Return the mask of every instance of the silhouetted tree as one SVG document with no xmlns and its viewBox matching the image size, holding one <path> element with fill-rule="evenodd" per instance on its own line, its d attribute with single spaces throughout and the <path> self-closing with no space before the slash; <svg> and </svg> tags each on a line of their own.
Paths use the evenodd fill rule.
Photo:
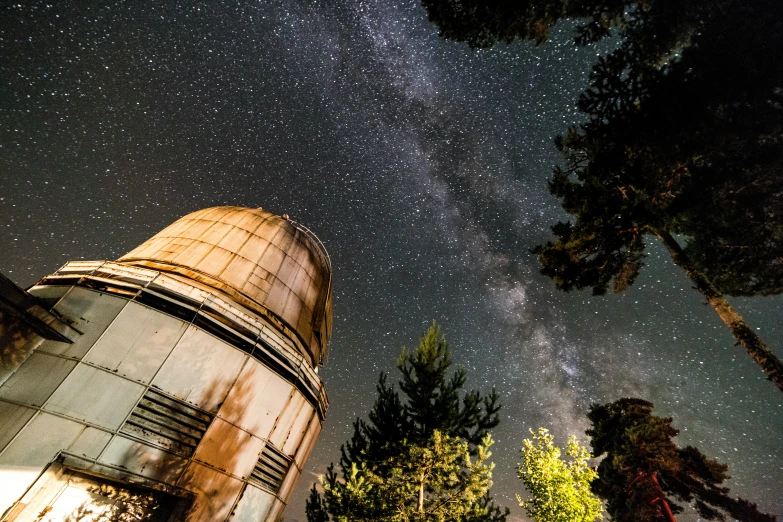
<svg viewBox="0 0 783 522">
<path fill-rule="evenodd" d="M 780 3 L 772 0 L 684 0 L 680 2 L 607 0 L 580 2 L 545 0 L 479 2 L 472 0 L 424 0 L 424 5 L 444 36 L 483 46 L 523 39 L 543 42 L 552 24 L 563 18 L 578 18 L 576 42 L 582 45 L 612 35 L 617 38 L 617 48 L 599 59 L 591 74 L 591 84 L 579 98 L 579 106 L 589 121 L 571 128 L 556 143 L 566 156 L 566 167 L 556 169 L 549 187 L 576 220 L 552 227 L 558 239 L 536 248 L 543 271 L 563 290 L 591 288 L 595 294 L 624 290 L 632 284 L 644 263 L 644 235 L 657 237 L 767 376 L 783 391 L 783 364 L 727 302 L 723 295 L 769 295 L 783 292 L 783 96 L 783 20 Z M 684 249 L 675 234 L 686 236 Z"/>
<path fill-rule="evenodd" d="M 367 420 L 356 419 L 352 438 L 342 446 L 338 473 L 332 465 L 323 481 L 325 496 L 321 497 L 314 486 L 308 504 L 308 521 L 323 522 L 326 515 L 337 522 L 350 514 L 368 520 L 400 520 L 396 516 L 418 505 L 421 491 L 429 499 L 439 498 L 444 489 L 432 481 L 409 492 L 399 478 L 420 472 L 414 460 L 434 459 L 433 470 L 448 462 L 451 470 L 476 479 L 454 487 L 466 486 L 464 500 L 470 500 L 471 509 L 459 511 L 456 520 L 471 521 L 504 522 L 509 510 L 501 511 L 484 493 L 475 498 L 476 488 L 485 478 L 489 431 L 499 423 L 498 394 L 493 390 L 488 396 L 476 391 L 464 392 L 465 370 L 460 368 L 448 375 L 452 362 L 449 348 L 437 325 L 433 323 L 413 353 L 404 349 L 398 364 L 402 377 L 399 386 L 402 397 L 394 387 L 388 384 L 386 374 L 381 374 L 377 388 L 378 396 Z M 438 514 L 414 515 L 412 519 L 437 519 Z M 401 509 L 399 502 L 404 502 L 407 509 Z M 384 492 L 388 497 L 373 497 Z M 469 464 L 464 456 L 473 459 Z"/>
<path fill-rule="evenodd" d="M 754 504 L 740 498 L 729 497 L 729 489 L 720 486 L 728 477 L 727 466 L 705 456 L 694 447 L 679 448 L 672 440 L 679 432 L 671 426 L 672 419 L 651 415 L 653 404 L 644 400 L 630 398 L 603 405 L 594 404 L 587 415 L 593 426 L 586 433 L 590 436 L 594 454 L 598 457 L 605 455 L 598 468 L 598 479 L 592 483 L 593 491 L 607 501 L 606 510 L 616 522 L 644 522 L 665 519 L 674 522 L 674 515 L 684 509 L 676 501 L 691 505 L 707 520 L 725 520 L 725 515 L 744 522 L 775 522 L 775 517 L 759 512 Z"/>
</svg>

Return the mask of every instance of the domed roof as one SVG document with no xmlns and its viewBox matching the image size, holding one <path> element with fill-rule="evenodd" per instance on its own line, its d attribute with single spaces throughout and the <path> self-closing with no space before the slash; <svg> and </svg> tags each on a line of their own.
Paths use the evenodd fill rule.
<svg viewBox="0 0 783 522">
<path fill-rule="evenodd" d="M 332 326 L 331 264 L 323 245 L 308 229 L 285 218 L 259 209 L 226 206 L 203 209 L 184 216 L 121 258 L 117 262 L 147 267 L 184 276 L 226 293 L 239 303 L 261 314 L 271 314 L 295 332 L 309 351 L 314 365 L 323 363 Z"/>
</svg>

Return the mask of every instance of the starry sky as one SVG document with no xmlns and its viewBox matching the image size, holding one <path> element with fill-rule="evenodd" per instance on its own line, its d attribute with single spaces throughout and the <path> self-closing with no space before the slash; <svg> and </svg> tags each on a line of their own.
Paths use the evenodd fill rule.
<svg viewBox="0 0 783 522">
<path fill-rule="evenodd" d="M 587 406 L 633 395 L 653 401 L 658 415 L 673 416 L 681 445 L 692 444 L 729 465 L 732 492 L 758 503 L 762 509 L 783 517 L 783 397 L 754 364 L 660 246 L 649 241 L 645 268 L 633 288 L 621 295 L 594 297 L 587 293 L 561 293 L 541 274 L 529 249 L 550 237 L 549 226 L 565 216 L 544 185 L 559 157 L 552 139 L 582 117 L 574 105 L 596 57 L 610 49 L 613 42 L 576 49 L 571 25 L 559 24 L 546 45 L 522 43 L 481 51 L 440 39 L 416 0 L 267 0 L 260 2 L 100 2 L 32 3 L 0 7 L 0 270 L 20 285 L 29 285 L 71 259 L 115 259 L 187 212 L 214 205 L 243 205 L 288 215 L 315 231 L 328 248 L 334 267 L 334 327 L 328 364 L 321 372 L 331 401 L 324 430 L 286 513 L 286 519 L 304 521 L 304 499 L 314 477 L 339 458 L 339 445 L 350 436 L 352 420 L 370 409 L 378 373 L 392 372 L 403 345 L 413 347 L 434 318 L 442 325 L 457 362 L 467 367 L 469 388 L 497 388 L 503 398 L 502 422 L 494 432 L 495 496 L 519 521 L 525 519 L 513 496 L 524 488 L 515 475 L 519 448 L 530 427 L 547 426 L 562 444 L 571 432 L 585 440 Z M 783 298 L 732 299 L 737 309 L 778 354 L 783 354 Z"/>
</svg>

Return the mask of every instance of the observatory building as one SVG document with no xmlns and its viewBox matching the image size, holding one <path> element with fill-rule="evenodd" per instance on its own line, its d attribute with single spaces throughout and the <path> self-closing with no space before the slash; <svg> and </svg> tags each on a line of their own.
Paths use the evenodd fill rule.
<svg viewBox="0 0 783 522">
<path fill-rule="evenodd" d="M 25 291 L 2 277 L 0 286 L 0 522 L 130 520 L 207 522 L 277 520 L 319 434 L 328 403 L 317 369 L 325 360 L 332 319 L 331 262 L 322 244 L 306 227 L 260 209 L 216 206 L 183 217 L 116 261 L 72 261 Z"/>
</svg>

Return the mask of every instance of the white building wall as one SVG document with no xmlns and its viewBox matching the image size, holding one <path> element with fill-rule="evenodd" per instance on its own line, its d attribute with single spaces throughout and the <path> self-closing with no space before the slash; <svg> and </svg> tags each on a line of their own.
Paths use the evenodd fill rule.
<svg viewBox="0 0 783 522">
<path fill-rule="evenodd" d="M 321 429 L 322 417 L 295 384 L 283 378 L 252 355 L 185 320 L 123 297 L 77 286 L 39 286 L 30 291 L 55 304 L 53 308 L 81 334 L 73 344 L 45 340 L 0 388 L 0 501 L 0 512 L 19 520 L 34 520 L 49 500 L 36 495 L 36 488 L 52 487 L 45 471 L 56 458 L 65 456 L 86 471 L 193 499 L 186 519 L 191 521 L 262 520 L 267 514 L 280 514 Z M 258 459 L 281 454 L 292 460 L 280 486 L 266 484 L 258 478 Z M 172 435 L 166 426 L 175 426 L 179 431 Z M 287 341 L 281 337 L 274 342 L 284 345 Z M 186 418 L 185 424 L 178 424 L 177 417 Z M 245 339 L 259 347 L 259 340 Z"/>
</svg>

